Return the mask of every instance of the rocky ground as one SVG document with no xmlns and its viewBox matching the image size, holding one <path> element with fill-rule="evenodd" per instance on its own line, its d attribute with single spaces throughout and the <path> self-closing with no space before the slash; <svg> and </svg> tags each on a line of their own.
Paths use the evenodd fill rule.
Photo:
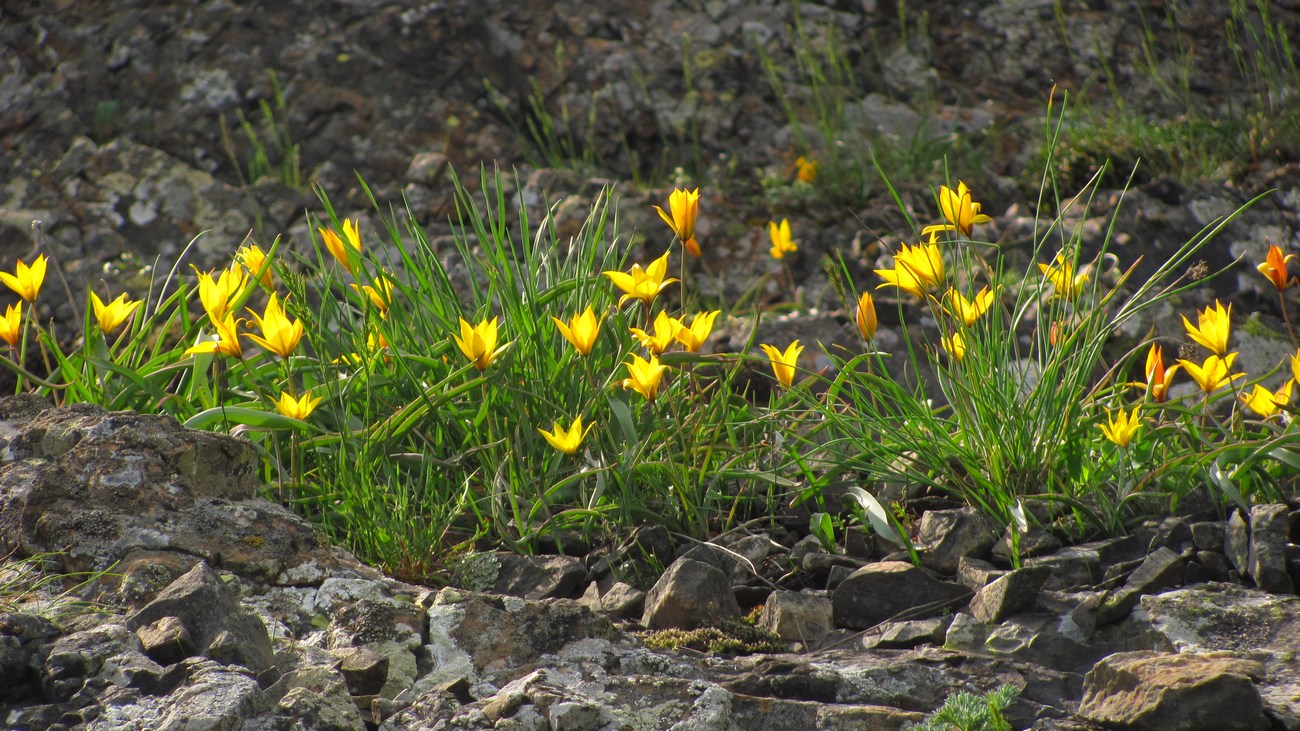
<svg viewBox="0 0 1300 731">
<path fill-rule="evenodd" d="M 585 558 L 481 553 L 454 586 L 435 589 L 404 584 L 362 565 L 342 550 L 321 545 L 302 519 L 257 495 L 254 447 L 239 439 L 183 429 L 171 419 L 75 407 L 50 409 L 35 398 L 0 400 L 5 465 L 0 468 L 0 548 L 17 556 L 47 557 L 0 567 L 0 720 L 10 729 L 427 729 L 708 730 L 899 729 L 936 708 L 956 690 L 982 692 L 1010 683 L 1020 694 L 1008 716 L 1017 729 L 1300 729 L 1300 614 L 1299 505 L 1262 505 L 1224 521 L 1184 515 L 1149 524 L 1127 537 L 1065 547 L 1044 534 L 1027 537 L 1025 566 L 1011 571 L 999 530 L 969 509 L 930 511 L 920 528 L 921 566 L 860 546 L 848 554 L 827 554 L 816 542 L 770 525 L 691 545 L 674 545 L 663 531 L 645 530 L 619 549 Z M 624 582 L 652 565 L 668 565 L 646 592 Z M 758 605 L 756 627 L 740 620 Z"/>
<path fill-rule="evenodd" d="M 14 559 L 0 569 L 0 720 L 6 728 L 198 729 L 469 728 L 534 729 L 891 729 L 921 718 L 957 689 L 986 691 L 1008 682 L 1021 692 L 1011 716 L 1016 728 L 1300 729 L 1299 503 L 1258 506 L 1247 515 L 1177 515 L 1119 539 L 1063 548 L 1044 536 L 1023 568 L 1011 571 L 997 533 L 962 508 L 930 512 L 920 527 L 925 560 L 919 569 L 869 545 L 831 556 L 791 526 L 764 524 L 699 545 L 677 545 L 653 530 L 586 558 L 488 554 L 445 589 L 411 586 L 384 576 L 321 542 L 301 519 L 256 495 L 251 447 L 237 440 L 182 430 L 170 419 L 0 402 L 0 547 Z M 1169 75 L 1188 70 L 1187 103 L 1208 115 L 1222 114 L 1241 85 L 1226 45 L 1223 2 L 1179 2 L 1176 33 L 1161 33 L 1165 11 L 1109 2 L 803 2 L 769 2 L 476 2 L 231 3 L 51 2 L 0 5 L 0 160 L 0 263 L 44 251 L 54 259 L 69 291 L 44 316 L 74 332 L 87 287 L 141 292 L 155 272 L 224 264 L 245 236 L 306 252 L 314 182 L 370 232 L 381 228 L 352 171 L 363 174 L 383 206 L 407 201 L 435 238 L 449 235 L 450 170 L 472 180 L 483 161 L 503 169 L 535 221 L 553 206 L 556 226 L 577 225 L 602 186 L 616 183 L 621 228 L 633 243 L 661 247 L 662 226 L 652 209 L 676 183 L 702 184 L 700 290 L 730 298 L 765 279 L 761 302 L 803 301 L 803 310 L 765 325 L 829 345 L 854 336 L 823 272 L 822 253 L 843 252 L 864 283 L 889 244 L 910 238 L 903 215 L 878 180 L 848 196 L 809 195 L 790 183 L 801 137 L 825 153 L 813 130 L 791 124 L 763 71 L 768 58 L 796 101 L 810 98 L 795 63 L 801 36 L 840 39 L 855 81 L 843 129 L 871 142 L 911 215 L 930 221 L 943 163 L 973 186 L 994 220 L 981 234 L 1027 256 L 1037 217 L 1036 145 L 1050 91 L 1097 94 L 1109 82 L 1154 119 L 1179 119 L 1144 62 L 1144 29 L 1154 28 L 1154 56 Z M 1265 145 L 1220 174 L 1196 180 L 1144 173 L 1120 196 L 1135 151 L 1117 155 L 1117 171 L 1066 218 L 1093 251 L 1117 214 L 1114 254 L 1150 265 L 1260 192 L 1276 189 L 1223 230 L 1203 254 L 1210 267 L 1259 258 L 1269 243 L 1300 251 L 1300 170 L 1295 149 Z M 1233 332 L 1243 369 L 1271 368 L 1280 358 L 1278 300 L 1248 264 L 1185 297 L 1183 312 L 1221 296 L 1258 325 Z M 286 104 L 277 118 L 298 146 L 301 174 L 250 179 L 237 113 L 256 119 L 280 86 Z M 535 90 L 553 115 L 567 107 L 586 163 L 561 166 L 518 131 Z M 798 295 L 783 290 L 767 253 L 766 222 L 789 215 L 802 247 L 790 264 Z M 1172 309 L 1124 334 L 1179 330 Z M 1273 17 L 1300 38 L 1300 10 L 1274 2 Z M 1079 158 L 1061 182 L 1071 196 L 1094 168 Z M 112 568 L 86 585 L 44 577 Z M 760 635 L 733 623 L 757 606 Z M 692 632 L 706 624 L 732 627 L 729 633 Z M 16 559 L 60 551 L 50 562 Z"/>
</svg>

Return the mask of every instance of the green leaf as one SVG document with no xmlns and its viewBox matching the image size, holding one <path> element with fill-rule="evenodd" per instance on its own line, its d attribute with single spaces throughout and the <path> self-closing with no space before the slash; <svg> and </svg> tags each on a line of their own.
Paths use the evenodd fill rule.
<svg viewBox="0 0 1300 731">
<path fill-rule="evenodd" d="M 203 429 L 218 424 L 235 424 L 259 428 L 278 429 L 308 429 L 314 427 L 310 423 L 275 413 L 244 407 L 215 407 L 203 411 L 186 420 L 184 424 L 187 428 Z"/>
<path fill-rule="evenodd" d="M 639 441 L 638 434 L 629 408 L 626 402 L 610 395 L 608 402 L 618 425 L 624 443 L 628 445 L 636 445 Z"/>
<path fill-rule="evenodd" d="M 878 500 L 861 488 L 850 486 L 847 490 L 845 498 L 857 503 L 866 514 L 875 533 L 885 539 L 898 545 L 907 545 L 892 524 L 888 513 Z"/>
<path fill-rule="evenodd" d="M 835 547 L 833 522 L 831 517 L 828 513 L 822 512 L 818 512 L 811 515 L 809 526 L 810 531 L 828 551 L 833 551 Z"/>
</svg>

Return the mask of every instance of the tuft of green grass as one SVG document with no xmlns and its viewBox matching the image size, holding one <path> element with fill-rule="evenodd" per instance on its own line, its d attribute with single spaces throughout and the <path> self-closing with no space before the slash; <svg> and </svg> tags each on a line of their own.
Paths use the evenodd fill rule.
<svg viewBox="0 0 1300 731">
<path fill-rule="evenodd" d="M 244 185 L 248 185 L 264 178 L 272 179 L 297 190 L 307 189 L 302 175 L 299 145 L 293 141 L 288 122 L 288 106 L 284 90 L 276 73 L 270 70 L 268 74 L 272 89 L 272 99 L 258 99 L 258 119 L 252 120 L 241 110 L 236 110 L 237 126 L 246 148 L 241 154 L 233 131 L 223 115 L 220 120 L 222 146 Z"/>
<path fill-rule="evenodd" d="M 941 708 L 932 713 L 922 723 L 909 723 L 904 727 L 909 731 L 986 731 L 1011 731 L 1012 727 L 1003 715 L 1012 704 L 1020 691 L 1011 685 L 1004 685 L 994 690 L 978 695 L 965 691 L 958 691 L 948 696 Z"/>
</svg>

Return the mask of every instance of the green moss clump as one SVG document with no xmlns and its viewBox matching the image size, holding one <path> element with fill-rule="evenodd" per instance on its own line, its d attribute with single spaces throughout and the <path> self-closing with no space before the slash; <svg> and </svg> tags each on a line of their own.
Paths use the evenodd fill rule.
<svg viewBox="0 0 1300 731">
<path fill-rule="evenodd" d="M 745 623 L 732 621 L 723 623 L 715 627 L 708 627 L 691 630 L 671 629 L 650 632 L 642 636 L 646 646 L 653 649 L 672 650 L 689 649 L 713 654 L 728 655 L 783 652 L 788 649 L 785 643 L 776 635 Z"/>
</svg>

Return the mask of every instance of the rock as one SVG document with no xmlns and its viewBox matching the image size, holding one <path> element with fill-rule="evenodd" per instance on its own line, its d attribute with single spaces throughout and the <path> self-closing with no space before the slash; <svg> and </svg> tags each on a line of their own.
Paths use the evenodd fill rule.
<svg viewBox="0 0 1300 731">
<path fill-rule="evenodd" d="M 544 653 L 555 653 L 571 643 L 586 639 L 610 637 L 614 627 L 604 616 L 590 612 L 573 600 L 553 599 L 533 601 L 445 589 L 438 592 L 428 610 L 428 638 L 425 651 L 440 660 L 439 672 L 421 679 L 430 686 L 487 670 L 490 677 L 533 662 Z"/>
<path fill-rule="evenodd" d="M 361 713 L 353 700 L 353 696 L 343 676 L 332 667 L 307 665 L 285 673 L 273 686 L 267 689 L 268 698 L 274 700 L 276 714 L 293 720 L 304 728 L 319 729 L 323 731 L 364 731 L 366 726 Z"/>
<path fill-rule="evenodd" d="M 1225 524 L 1217 521 L 1203 521 L 1190 524 L 1193 545 L 1200 551 L 1211 551 L 1223 553 L 1224 548 Z"/>
<path fill-rule="evenodd" d="M 1130 612 L 1143 594 L 1151 593 L 1180 584 L 1183 578 L 1184 564 L 1180 556 L 1169 549 L 1162 546 L 1148 556 L 1128 578 L 1123 586 L 1110 593 L 1099 607 L 1097 619 L 1099 623 L 1105 624 L 1120 620 Z"/>
<path fill-rule="evenodd" d="M 1250 529 L 1241 511 L 1235 509 L 1224 527 L 1224 537 L 1225 553 L 1241 577 L 1249 574 L 1249 563 Z"/>
<path fill-rule="evenodd" d="M 1253 681 L 1264 676 L 1262 664 L 1226 653 L 1180 654 L 1144 651 L 1112 655 L 1099 661 L 1084 678 L 1084 694 L 1078 715 L 1091 722 L 1141 731 L 1164 731 L 1170 729 L 1185 731 L 1256 731 L 1270 726 Z"/>
<path fill-rule="evenodd" d="M 1221 582 L 1227 582 L 1231 581 L 1235 572 L 1229 560 L 1223 553 L 1212 551 L 1197 551 L 1193 557 L 1196 563 L 1204 567 L 1210 581 Z"/>
<path fill-rule="evenodd" d="M 112 685 L 135 688 L 151 693 L 161 689 L 164 672 L 163 668 L 145 656 L 138 640 L 132 632 L 121 624 L 105 623 L 87 629 L 73 632 L 58 638 L 50 647 L 44 661 L 43 685 L 46 696 L 52 700 L 67 701 L 86 688 L 94 688 L 97 683 L 102 686 Z"/>
<path fill-rule="evenodd" d="M 717 625 L 720 621 L 739 620 L 741 613 L 727 576 L 721 570 L 703 562 L 687 559 L 679 559 L 673 563 L 647 594 L 641 623 L 649 629 L 664 629 L 668 628 L 689 629 Z"/>
<path fill-rule="evenodd" d="M 644 610 L 646 592 L 622 582 L 615 582 L 600 598 L 602 610 L 621 618 L 639 617 Z"/>
<path fill-rule="evenodd" d="M 971 614 L 982 623 L 997 623 L 1010 616 L 1033 608 L 1037 601 L 1038 595 L 1051 572 L 1050 567 L 1038 566 L 1011 571 L 976 591 L 970 605 Z"/>
<path fill-rule="evenodd" d="M 145 653 L 151 658 L 163 665 L 170 665 L 195 654 L 198 649 L 189 630 L 179 618 L 168 615 L 135 630 Z"/>
<path fill-rule="evenodd" d="M 936 579 L 924 570 L 908 563 L 883 561 L 865 566 L 849 576 L 832 593 L 835 626 L 858 630 L 866 629 L 910 610 L 921 616 L 936 614 L 961 602 L 969 595 L 969 591 L 960 585 Z"/>
<path fill-rule="evenodd" d="M 1178 651 L 1183 653 L 1234 652 L 1263 662 L 1267 670 L 1265 679 L 1256 685 L 1270 716 L 1281 720 L 1285 728 L 1300 728 L 1300 659 L 1296 655 L 1296 637 L 1300 637 L 1300 596 L 1271 594 L 1233 584 L 1208 584 L 1142 597 L 1137 614 Z"/>
<path fill-rule="evenodd" d="M 137 630 L 169 617 L 177 619 L 188 633 L 199 653 L 226 664 L 243 665 L 259 675 L 275 665 L 274 653 L 265 627 L 258 617 L 241 608 L 235 595 L 206 563 L 200 563 L 172 583 L 151 602 L 129 617 L 127 623 L 130 628 Z M 167 648 L 164 654 L 173 655 L 176 648 Z"/>
<path fill-rule="evenodd" d="M 1289 510 L 1285 504 L 1253 505 L 1250 515 L 1250 535 L 1248 555 L 1248 572 L 1260 588 L 1273 593 L 1295 594 L 1295 585 L 1288 572 L 1286 547 L 1288 542 L 1288 530 Z"/>
<path fill-rule="evenodd" d="M 785 640 L 802 642 L 806 645 L 818 643 L 833 629 L 831 600 L 822 595 L 780 590 L 772 593 L 765 604 L 759 622 L 759 626 Z"/>
<path fill-rule="evenodd" d="M 211 729 L 236 728 L 248 718 L 271 709 L 271 702 L 254 677 L 241 670 L 226 667 L 209 660 L 190 660 L 186 670 L 189 678 L 186 685 L 168 697 L 157 728 L 161 731 L 190 731 L 194 729 Z"/>
<path fill-rule="evenodd" d="M 927 511 L 922 517 L 918 531 L 917 541 L 922 565 L 945 574 L 955 574 L 961 557 L 986 558 L 1000 535 L 999 526 L 983 512 L 973 507 L 965 507 L 960 509 Z"/>
<path fill-rule="evenodd" d="M 221 435 L 185 429 L 171 417 L 106 412 L 93 406 L 77 405 L 30 414 L 3 423 L 13 461 L 0 467 L 0 545 L 27 555 L 63 550 L 64 570 L 105 569 L 137 550 L 172 551 L 196 556 L 269 583 L 283 570 L 312 560 L 329 561 L 312 526 L 283 508 L 258 497 L 257 450 L 249 442 Z"/>
<path fill-rule="evenodd" d="M 505 552 L 499 552 L 495 554 L 500 566 L 496 581 L 490 590 L 499 593 L 522 597 L 527 599 L 566 598 L 575 598 L 586 577 L 587 572 L 582 560 L 571 556 L 526 556 Z"/>
<path fill-rule="evenodd" d="M 1006 574 L 1005 570 L 997 568 L 986 561 L 964 557 L 959 561 L 957 573 L 957 582 L 963 586 L 974 591 L 979 589 L 999 577 Z"/>
<path fill-rule="evenodd" d="M 1045 567 L 1051 570 L 1050 575 L 1044 587 L 1054 590 L 1067 590 L 1094 586 L 1103 576 L 1101 553 L 1090 546 L 1082 545 L 1065 548 L 1052 555 L 1028 558 L 1023 563 L 1024 567 Z"/>
<path fill-rule="evenodd" d="M 1054 553 L 1062 547 L 1062 542 L 1051 532 L 1037 525 L 1031 525 L 1028 532 L 1019 537 L 1017 548 L 1021 559 Z M 997 543 L 993 546 L 992 555 L 1008 563 L 1012 555 L 1012 543 L 1011 539 L 1014 526 L 1007 526 Z"/>
<path fill-rule="evenodd" d="M 367 647 L 352 647 L 334 652 L 338 662 L 338 670 L 346 684 L 347 691 L 354 696 L 377 695 L 383 688 L 388 677 L 389 658 Z"/>
<path fill-rule="evenodd" d="M 938 617 L 920 620 L 910 620 L 883 623 L 862 637 L 862 645 L 863 649 L 908 649 L 924 644 L 943 645 L 948 628 L 952 622 L 952 618 Z"/>
</svg>

